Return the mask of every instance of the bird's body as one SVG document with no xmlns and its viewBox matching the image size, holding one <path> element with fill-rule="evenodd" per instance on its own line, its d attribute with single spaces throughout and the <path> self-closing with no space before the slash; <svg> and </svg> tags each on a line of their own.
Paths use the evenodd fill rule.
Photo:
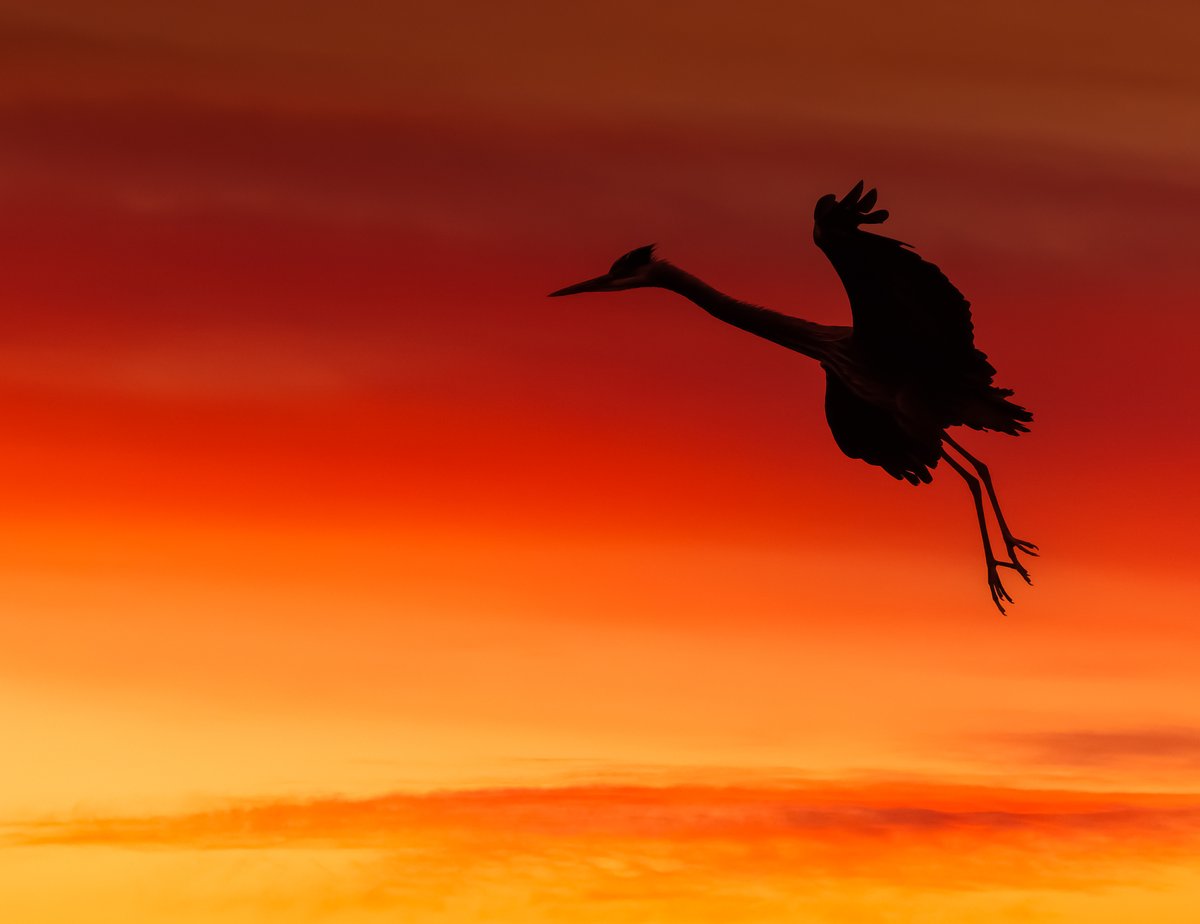
<svg viewBox="0 0 1200 924">
<path fill-rule="evenodd" d="M 1015 552 L 1036 554 L 1036 545 L 1014 538 L 1004 521 L 987 468 L 945 432 L 955 426 L 1019 435 L 1033 415 L 1008 399 L 1012 391 L 993 384 L 994 368 L 975 346 L 969 303 L 938 269 L 902 242 L 862 230 L 859 225 L 885 221 L 887 211 L 872 212 L 875 190 L 863 195 L 861 182 L 844 199 L 826 196 L 817 202 L 813 240 L 828 257 L 848 292 L 854 326 L 823 325 L 749 304 L 726 295 L 691 274 L 653 256 L 653 247 L 638 248 L 617 260 L 608 274 L 552 293 L 558 295 L 649 286 L 664 288 L 686 297 L 718 319 L 818 361 L 826 374 L 825 412 L 835 442 L 846 455 L 880 467 L 894 477 L 915 484 L 931 482 L 933 469 L 942 458 L 967 481 L 974 499 L 984 546 L 990 592 L 998 608 L 1011 599 L 999 579 L 997 568 L 1011 568 L 1030 581 Z M 988 538 L 980 478 L 990 500 L 1010 560 L 996 560 Z M 945 450 L 952 446 L 979 475 L 977 479 Z"/>
</svg>

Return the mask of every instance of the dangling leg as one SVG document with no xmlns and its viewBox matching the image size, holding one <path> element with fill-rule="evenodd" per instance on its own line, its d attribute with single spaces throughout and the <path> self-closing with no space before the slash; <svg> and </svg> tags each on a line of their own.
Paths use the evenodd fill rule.
<svg viewBox="0 0 1200 924">
<path fill-rule="evenodd" d="M 941 456 L 966 482 L 972 494 L 975 506 L 984 549 L 988 575 L 988 584 L 993 601 L 1002 614 L 1006 613 L 1001 601 L 1013 602 L 1011 597 L 1005 589 L 999 577 L 998 567 L 1009 567 L 1022 572 L 1021 566 L 1010 563 L 997 561 L 990 545 L 982 499 L 982 491 L 979 480 L 964 468 L 943 449 Z"/>
<path fill-rule="evenodd" d="M 1028 541 L 1015 538 L 1009 529 L 999 505 L 993 484 L 987 466 L 968 452 L 947 435 L 942 438 L 971 464 L 982 480 L 985 487 L 1007 550 L 1008 555 L 1015 568 L 1027 582 L 1031 583 L 1029 576 L 1017 559 L 1015 552 L 1020 551 L 1035 557 L 1038 555 L 1038 546 Z"/>
</svg>

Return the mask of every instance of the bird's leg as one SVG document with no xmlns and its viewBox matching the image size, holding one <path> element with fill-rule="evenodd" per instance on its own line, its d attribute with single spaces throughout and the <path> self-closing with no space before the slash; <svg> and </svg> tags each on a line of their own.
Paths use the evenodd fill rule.
<svg viewBox="0 0 1200 924">
<path fill-rule="evenodd" d="M 1020 566 L 997 560 L 990 545 L 982 499 L 982 491 L 979 480 L 964 468 L 943 449 L 942 457 L 966 482 L 972 494 L 982 539 L 986 563 L 989 589 L 994 603 L 1002 614 L 1006 613 L 1002 601 L 1013 602 L 1011 597 L 1005 589 L 1000 579 L 998 571 L 998 567 L 1010 567 L 1021 572 Z"/>
<path fill-rule="evenodd" d="M 1026 583 L 1032 583 L 1028 573 L 1020 563 L 1016 555 L 1017 551 L 1036 557 L 1038 556 L 1038 546 L 1028 541 L 1014 537 L 1007 524 L 998 502 L 995 490 L 987 466 L 968 452 L 947 435 L 942 438 L 971 464 L 978 474 L 986 490 L 1011 562 L 1019 574 L 1025 579 Z"/>
</svg>

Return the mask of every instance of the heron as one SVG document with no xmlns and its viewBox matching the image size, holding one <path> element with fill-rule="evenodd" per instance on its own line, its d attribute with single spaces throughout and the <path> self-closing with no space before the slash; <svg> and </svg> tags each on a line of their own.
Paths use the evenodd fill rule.
<svg viewBox="0 0 1200 924">
<path fill-rule="evenodd" d="M 988 467 L 949 435 L 948 429 L 960 426 L 1016 436 L 1027 431 L 1033 414 L 1010 399 L 1014 391 L 992 384 L 996 371 L 975 344 L 970 304 L 937 266 L 923 259 L 910 244 L 863 229 L 863 225 L 878 225 L 890 217 L 887 209 L 875 209 L 878 193 L 860 181 L 844 196 L 824 195 L 815 204 L 813 238 L 841 280 L 850 304 L 853 326 L 823 325 L 735 299 L 656 255 L 655 245 L 641 246 L 619 257 L 605 274 L 549 293 L 551 297 L 652 287 L 670 290 L 688 299 L 719 320 L 818 361 L 825 374 L 825 416 L 837 446 L 847 456 L 881 468 L 894 478 L 916 485 L 932 482 L 932 471 L 942 460 L 965 481 L 972 497 L 982 541 L 989 592 L 1001 614 L 1013 600 L 1000 578 L 1000 569 L 1010 569 L 1031 585 L 1031 576 L 1018 555 L 1038 556 L 1038 546 L 1013 534 L 1003 514 Z M 990 540 L 984 504 L 985 493 L 1005 548 L 1006 559 L 997 557 Z"/>
</svg>

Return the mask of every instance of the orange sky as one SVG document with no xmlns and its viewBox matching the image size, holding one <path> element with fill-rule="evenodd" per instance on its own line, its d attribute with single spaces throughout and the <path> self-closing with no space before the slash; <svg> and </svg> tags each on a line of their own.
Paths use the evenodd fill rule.
<svg viewBox="0 0 1200 924">
<path fill-rule="evenodd" d="M 6 254 L 0 405 L 6 421 L 0 542 L 0 724 L 15 756 L 0 768 L 0 816 L 9 831 L 0 889 L 28 921 L 248 920 L 876 922 L 899 904 L 920 920 L 1191 921 L 1200 893 L 1194 870 L 1200 695 L 1194 427 L 1200 137 L 1191 126 L 1200 89 L 1195 4 L 859 4 L 841 13 L 824 4 L 520 4 L 208 3 L 191 10 L 131 2 L 8 3 L 0 17 L 0 235 Z M 839 282 L 810 239 L 812 202 L 861 178 L 880 188 L 892 233 L 940 264 L 973 302 L 978 342 L 1037 419 L 1028 437 L 967 434 L 963 441 L 992 465 L 1013 527 L 1045 550 L 1005 619 L 988 602 L 968 493 L 952 476 L 915 490 L 837 452 L 823 420 L 820 369 L 659 291 L 548 301 L 544 292 L 603 271 L 623 250 L 657 240 L 663 255 L 736 295 L 828 323 L 849 318 Z"/>
</svg>

